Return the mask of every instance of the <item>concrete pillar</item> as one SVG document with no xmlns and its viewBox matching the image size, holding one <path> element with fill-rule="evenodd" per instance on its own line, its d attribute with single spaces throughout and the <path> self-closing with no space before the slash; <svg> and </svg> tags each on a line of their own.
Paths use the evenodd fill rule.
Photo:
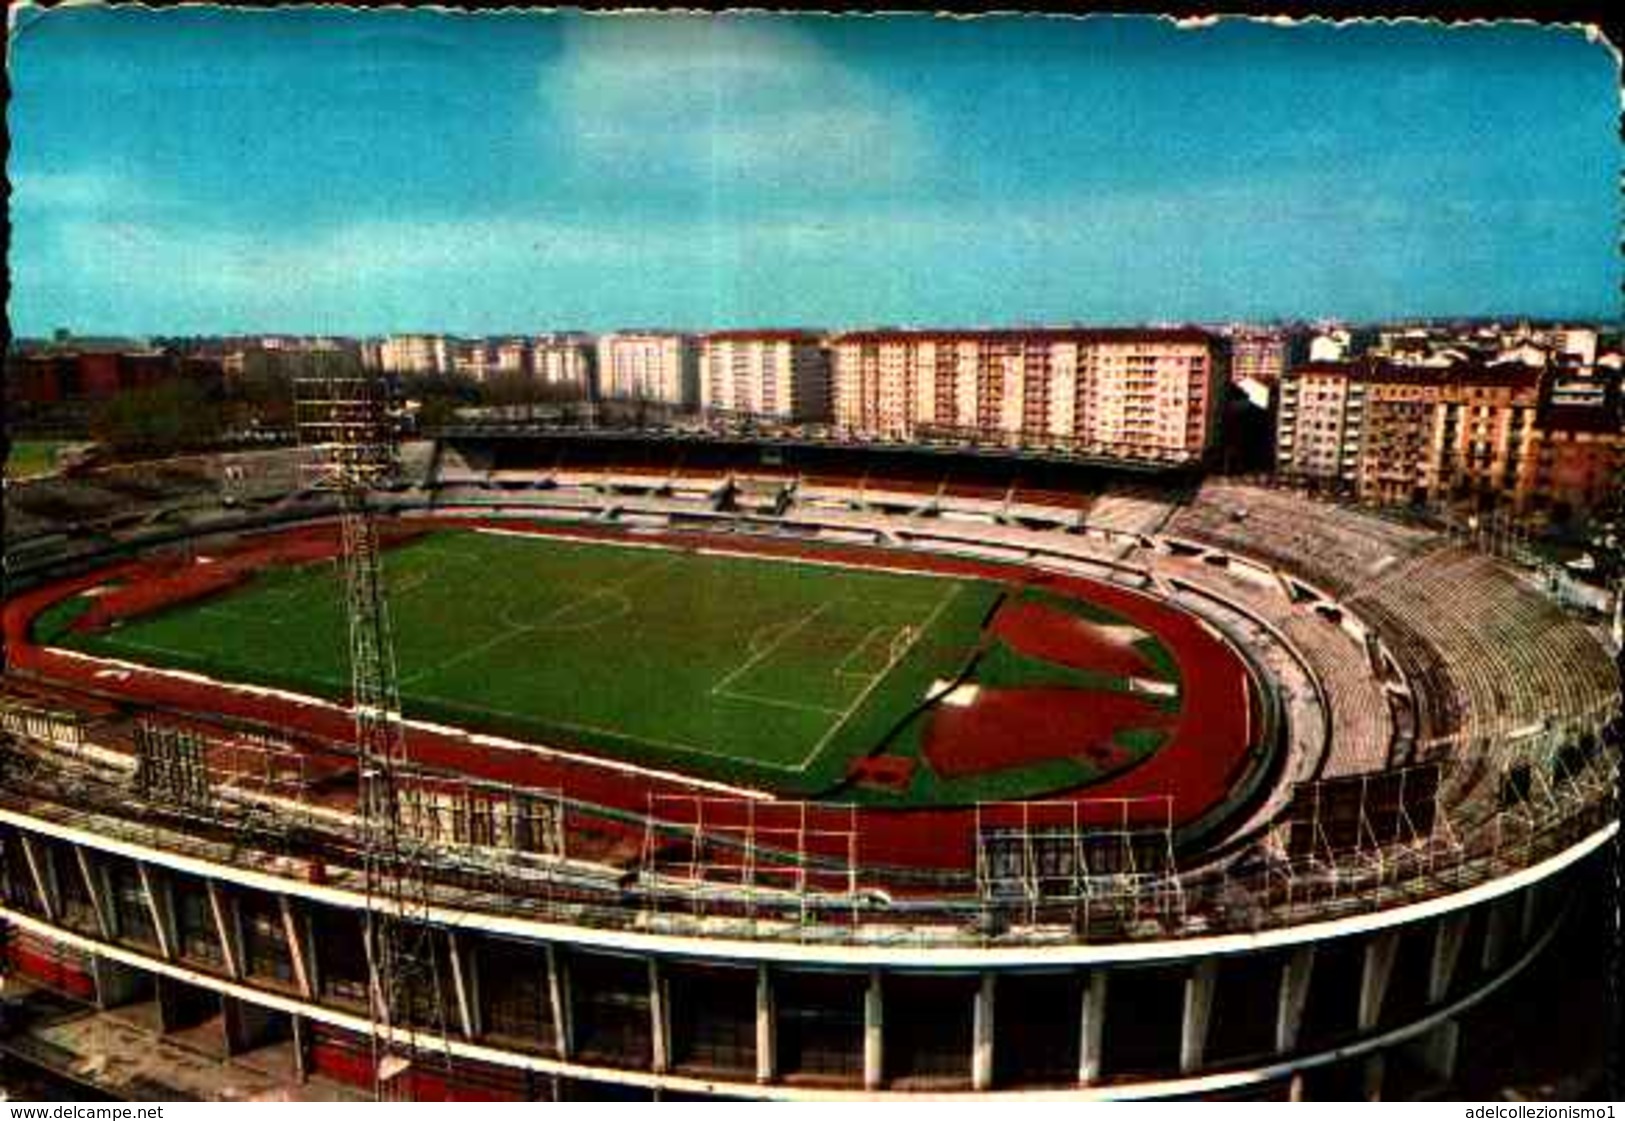
<svg viewBox="0 0 1625 1121">
<path fill-rule="evenodd" d="M 1217 960 L 1212 957 L 1198 961 L 1185 980 L 1180 1053 L 1180 1069 L 1182 1074 L 1191 1074 L 1200 1069 L 1204 1058 L 1217 970 Z"/>
<path fill-rule="evenodd" d="M 92 866 L 86 849 L 81 845 L 75 845 L 73 849 L 76 862 L 93 909 L 98 930 L 103 940 L 111 942 L 115 940 L 116 930 L 110 895 L 106 888 L 106 881 L 100 873 L 101 869 Z"/>
<path fill-rule="evenodd" d="M 1448 996 L 1468 927 L 1468 915 L 1464 912 L 1457 912 L 1442 917 L 1436 925 L 1430 965 L 1428 988 L 1428 1001 L 1431 1006 L 1441 1004 Z"/>
<path fill-rule="evenodd" d="M 561 957 L 555 945 L 547 944 L 546 951 L 549 992 L 557 1051 L 561 1059 L 570 1060 L 574 1054 L 569 977 Z"/>
<path fill-rule="evenodd" d="M 1363 1097 L 1365 1101 L 1372 1102 L 1382 1101 L 1386 1067 L 1385 1056 L 1380 1052 L 1369 1055 L 1364 1061 L 1363 1074 Z"/>
<path fill-rule="evenodd" d="M 1283 964 L 1279 989 L 1275 1044 L 1277 1054 L 1283 1055 L 1293 1052 L 1297 1047 L 1315 959 L 1315 946 L 1304 945 L 1295 949 Z"/>
<path fill-rule="evenodd" d="M 276 1040 L 276 1013 L 246 1001 L 227 996 L 221 996 L 222 1020 L 227 1055 L 232 1056 L 256 1049 Z"/>
<path fill-rule="evenodd" d="M 472 956 L 466 952 L 466 948 L 456 934 L 448 931 L 446 935 L 448 955 L 459 1026 L 464 1038 L 473 1039 L 477 1037 L 478 1031 L 475 1019 L 474 998 L 471 973 L 473 965 Z"/>
<path fill-rule="evenodd" d="M 1367 942 L 1364 953 L 1358 1012 L 1358 1028 L 1363 1032 L 1375 1028 L 1380 1016 L 1399 943 L 1398 932 L 1389 931 L 1374 935 Z"/>
<path fill-rule="evenodd" d="M 43 848 L 27 831 L 18 831 L 22 851 L 43 910 L 47 919 L 53 923 L 59 923 L 61 919 L 61 909 L 55 883 L 49 850 Z"/>
<path fill-rule="evenodd" d="M 159 1015 L 159 1026 L 162 1033 L 168 1034 L 180 1030 L 185 1026 L 181 1012 L 182 996 L 179 982 L 161 975 L 154 977 L 155 997 Z"/>
<path fill-rule="evenodd" d="M 1299 1071 L 1292 1074 L 1289 1080 L 1288 1089 L 1288 1101 L 1293 1102 L 1301 1102 L 1305 1100 L 1305 1078 L 1303 1072 Z"/>
<path fill-rule="evenodd" d="M 1079 1083 L 1088 1085 L 1100 1080 L 1102 1065 L 1103 1031 L 1107 1007 L 1107 972 L 1098 968 L 1087 975 L 1082 995 L 1079 1070 Z"/>
<path fill-rule="evenodd" d="M 668 1001 L 669 991 L 662 975 L 661 964 L 659 958 L 649 958 L 648 963 L 649 997 L 649 1008 L 651 1024 L 652 1068 L 655 1073 L 668 1073 L 671 1067 L 672 1055 Z"/>
<path fill-rule="evenodd" d="M 771 970 L 766 962 L 758 963 L 756 998 L 756 1075 L 758 1083 L 765 1084 L 772 1082 L 777 1077 L 776 1016 Z"/>
<path fill-rule="evenodd" d="M 316 927 L 313 912 L 315 908 L 313 904 L 298 908 L 300 932 L 307 950 L 305 957 L 312 992 L 319 995 L 323 992 L 324 981 L 321 962 L 320 944 L 316 934 Z"/>
<path fill-rule="evenodd" d="M 278 900 L 282 924 L 292 970 L 299 991 L 306 1000 L 314 1000 L 316 996 L 313 973 L 310 967 L 310 954 L 308 945 L 303 937 L 299 916 L 291 899 L 285 894 L 280 894 Z"/>
<path fill-rule="evenodd" d="M 1485 929 L 1480 965 L 1486 973 L 1493 973 L 1500 967 L 1507 949 L 1507 916 L 1502 901 L 1497 900 L 1481 907 Z"/>
<path fill-rule="evenodd" d="M 97 1007 L 106 1010 L 133 1003 L 141 997 L 143 975 L 136 969 L 100 955 L 90 955 L 90 967 Z"/>
<path fill-rule="evenodd" d="M 291 1038 L 296 1077 L 302 1082 L 308 1081 L 312 1071 L 311 1038 L 309 1024 L 305 1017 L 296 1014 L 291 1017 Z"/>
<path fill-rule="evenodd" d="M 1525 888 L 1522 894 L 1520 918 L 1520 942 L 1526 944 L 1530 941 L 1533 935 L 1539 910 L 1539 896 L 1541 885 L 1537 883 Z"/>
<path fill-rule="evenodd" d="M 985 970 L 981 975 L 973 1006 L 972 1086 L 975 1091 L 988 1091 L 994 1083 L 995 1004 L 997 973 Z"/>
<path fill-rule="evenodd" d="M 884 1078 L 884 1005 L 882 972 L 878 969 L 871 969 L 865 994 L 864 1053 L 863 1075 L 865 1088 L 871 1090 L 880 1089 Z"/>
<path fill-rule="evenodd" d="M 136 862 L 142 890 L 147 903 L 161 954 L 167 960 L 174 960 L 178 951 L 177 927 L 172 886 L 168 880 L 154 876 L 146 862 Z"/>
<path fill-rule="evenodd" d="M 221 956 L 229 976 L 234 979 L 241 979 L 243 975 L 243 964 L 239 950 L 240 944 L 236 922 L 235 909 L 227 899 L 215 880 L 205 880 L 207 897 L 221 952 Z"/>
</svg>

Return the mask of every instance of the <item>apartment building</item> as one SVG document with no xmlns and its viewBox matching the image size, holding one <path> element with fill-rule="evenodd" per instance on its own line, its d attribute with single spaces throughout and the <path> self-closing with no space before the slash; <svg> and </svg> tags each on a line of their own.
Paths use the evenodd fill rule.
<svg viewBox="0 0 1625 1121">
<path fill-rule="evenodd" d="M 602 335 L 597 344 L 599 389 L 605 399 L 650 401 L 685 408 L 694 408 L 699 402 L 699 372 L 698 349 L 692 336 L 670 332 L 627 332 Z"/>
<path fill-rule="evenodd" d="M 1283 381 L 1277 432 L 1276 470 L 1285 477 L 1332 483 L 1365 501 L 1383 504 L 1437 505 L 1466 503 L 1504 508 L 1516 514 L 1563 518 L 1595 507 L 1607 498 L 1625 458 L 1617 371 L 1582 373 L 1507 363 L 1491 365 L 1464 363 L 1440 370 L 1370 358 L 1340 363 L 1311 362 L 1293 369 Z"/>
<path fill-rule="evenodd" d="M 843 334 L 832 340 L 835 423 L 861 435 L 906 440 L 939 438 L 1110 455 L 1182 460 L 1201 458 L 1214 439 L 1224 369 L 1223 352 L 1214 336 L 1191 329 L 1035 329 L 1029 330 L 871 331 Z"/>
<path fill-rule="evenodd" d="M 555 333 L 536 336 L 530 342 L 531 371 L 537 381 L 551 387 L 573 389 L 584 397 L 591 395 L 593 379 L 593 347 L 590 338 L 579 334 Z"/>
<path fill-rule="evenodd" d="M 1286 331 L 1280 328 L 1237 327 L 1230 335 L 1230 377 L 1233 382 L 1254 382 L 1271 386 L 1279 382 L 1289 366 L 1289 341 Z"/>
<path fill-rule="evenodd" d="M 1390 368 L 1368 386 L 1365 444 L 1362 454 L 1359 493 L 1368 500 L 1388 504 L 1415 502 L 1429 504 L 1487 498 L 1523 510 L 1533 502 L 1530 449 L 1536 438 L 1535 421 L 1543 377 L 1538 370 L 1515 364 L 1500 366 L 1465 365 L 1442 371 Z"/>
<path fill-rule="evenodd" d="M 453 369 L 454 345 L 443 335 L 396 335 L 387 337 L 378 346 L 377 355 L 378 367 L 386 373 L 415 374 L 447 373 Z"/>
<path fill-rule="evenodd" d="M 1295 368 L 1279 382 L 1276 421 L 1276 470 L 1285 476 L 1351 489 L 1357 485 L 1364 425 L 1368 379 L 1360 374 L 1375 363 L 1367 362 L 1311 361 Z"/>
<path fill-rule="evenodd" d="M 793 329 L 715 332 L 702 339 L 700 357 L 700 406 L 710 415 L 763 417 L 790 423 L 813 423 L 827 421 L 830 416 L 830 361 L 818 334 Z"/>
</svg>

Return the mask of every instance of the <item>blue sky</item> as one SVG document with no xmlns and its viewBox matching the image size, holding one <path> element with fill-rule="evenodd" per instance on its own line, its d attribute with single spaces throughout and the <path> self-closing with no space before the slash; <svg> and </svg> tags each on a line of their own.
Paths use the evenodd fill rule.
<svg viewBox="0 0 1625 1121">
<path fill-rule="evenodd" d="M 1610 52 L 1575 31 L 1516 26 L 1441 29 L 1420 24 L 1284 27 L 1235 20 L 1193 30 L 1150 19 L 680 18 L 291 10 L 260 12 L 78 8 L 25 13 L 11 47 L 13 329 L 26 335 L 66 325 L 84 333 L 506 331 L 627 326 L 978 324 L 1502 313 L 1605 316 L 1617 312 L 1616 73 Z"/>
</svg>

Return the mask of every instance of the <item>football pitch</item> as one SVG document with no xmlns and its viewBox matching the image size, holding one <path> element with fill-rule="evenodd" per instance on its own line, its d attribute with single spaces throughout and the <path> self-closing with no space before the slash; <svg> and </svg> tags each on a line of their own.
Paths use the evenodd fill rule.
<svg viewBox="0 0 1625 1121">
<path fill-rule="evenodd" d="M 977 651 L 983 625 L 1003 591 L 994 583 L 631 542 L 603 543 L 497 531 L 434 532 L 384 554 L 402 703 L 408 716 L 563 746 L 578 744 L 629 761 L 788 793 L 813 794 L 841 781 L 852 761 L 870 751 L 929 697 L 933 684 L 960 675 Z M 265 570 L 223 595 L 131 620 L 112 630 L 64 634 L 59 643 L 93 653 L 344 700 L 348 692 L 348 632 L 337 568 L 328 563 Z"/>
</svg>

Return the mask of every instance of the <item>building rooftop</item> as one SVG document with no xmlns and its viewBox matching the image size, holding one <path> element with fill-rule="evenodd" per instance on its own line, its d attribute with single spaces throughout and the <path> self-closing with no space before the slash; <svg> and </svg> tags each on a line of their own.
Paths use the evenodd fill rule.
<svg viewBox="0 0 1625 1121">
<path fill-rule="evenodd" d="M 1533 388 L 1541 384 L 1544 371 L 1520 363 L 1484 364 L 1476 362 L 1460 362 L 1445 366 L 1424 366 L 1398 363 L 1371 356 L 1337 361 L 1313 361 L 1296 364 L 1291 371 L 1291 376 L 1334 376 L 1369 383 L 1428 385 L 1460 385 L 1494 387 Z"/>
<path fill-rule="evenodd" d="M 1031 328 L 970 328 L 962 329 L 940 328 L 867 330 L 837 334 L 832 341 L 839 343 L 878 343 L 904 341 L 954 342 L 967 341 L 1042 344 L 1060 342 L 1099 343 L 1188 343 L 1205 345 L 1215 341 L 1215 336 L 1208 331 L 1191 327 L 1125 327 L 1103 328 L 1068 327 L 1035 327 Z"/>
</svg>

